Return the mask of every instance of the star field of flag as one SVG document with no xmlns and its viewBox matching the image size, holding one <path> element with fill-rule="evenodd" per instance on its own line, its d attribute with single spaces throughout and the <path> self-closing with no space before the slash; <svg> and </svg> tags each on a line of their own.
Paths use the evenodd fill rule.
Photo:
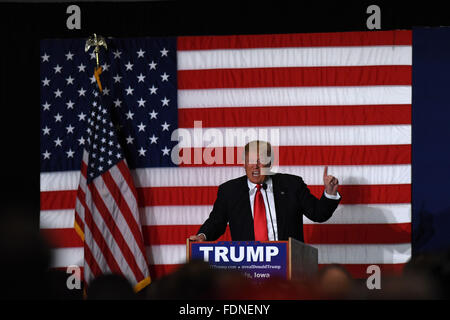
<svg viewBox="0 0 450 320">
<path fill-rule="evenodd" d="M 87 171 L 87 183 L 101 175 L 118 162 L 122 160 L 124 156 L 122 149 L 117 139 L 114 126 L 111 120 L 109 112 L 106 107 L 102 106 L 100 93 L 97 91 L 93 91 L 94 101 L 92 104 L 92 110 L 88 122 L 88 127 L 86 131 L 88 136 L 86 140 L 89 157 L 89 161 Z"/>
<path fill-rule="evenodd" d="M 108 137 L 109 133 L 116 132 L 125 157 L 130 168 L 175 166 L 171 161 L 170 152 L 177 142 L 171 140 L 172 132 L 178 127 L 177 103 L 176 42 L 175 38 L 143 38 L 139 39 L 107 39 L 108 49 L 101 48 L 100 61 L 103 71 L 100 76 L 103 88 L 100 111 L 98 115 L 101 119 L 101 112 L 108 112 L 113 124 L 111 128 L 109 120 L 103 128 L 108 131 L 99 141 L 104 138 L 104 145 L 97 148 L 105 148 L 106 154 L 120 151 L 111 149 L 115 144 Z M 92 95 L 97 86 L 93 73 L 96 62 L 92 47 L 88 53 L 84 49 L 85 39 L 73 39 L 69 40 L 58 40 L 58 45 L 54 45 L 55 40 L 42 40 L 40 58 L 41 116 L 41 172 L 75 170 L 80 170 L 83 147 L 87 147 L 88 131 L 88 123 L 95 104 L 101 100 Z M 99 154 L 95 165 L 102 167 L 100 160 L 104 163 L 114 160 Z"/>
</svg>

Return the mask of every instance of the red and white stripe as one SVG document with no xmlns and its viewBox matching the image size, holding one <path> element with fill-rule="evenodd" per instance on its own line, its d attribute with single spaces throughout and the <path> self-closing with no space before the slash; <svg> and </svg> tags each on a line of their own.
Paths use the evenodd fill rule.
<svg viewBox="0 0 450 320">
<path fill-rule="evenodd" d="M 147 259 L 145 251 L 136 192 L 129 170 L 124 159 L 96 178 L 87 184 L 88 151 L 84 150 L 78 189 L 75 201 L 75 213 L 73 221 L 79 234 L 84 241 L 84 279 L 88 283 L 99 275 L 107 273 L 117 273 L 126 276 L 133 285 L 138 290 L 150 282 Z"/>
<path fill-rule="evenodd" d="M 279 129 L 279 171 L 302 176 L 314 194 L 319 195 L 323 192 L 322 180 L 323 166 L 329 165 L 329 172 L 339 178 L 342 201 L 332 218 L 321 225 L 304 218 L 305 242 L 319 248 L 319 264 L 342 263 L 356 277 L 366 277 L 367 265 L 378 264 L 384 272 L 399 272 L 411 255 L 411 91 L 412 37 L 410 31 L 369 32 L 262 35 L 179 37 L 178 44 L 179 127 L 194 136 L 194 121 L 202 121 L 203 130 L 213 128 L 224 134 L 227 129 L 241 130 L 245 134 L 257 134 L 260 129 Z M 158 277 L 171 271 L 185 261 L 185 238 L 196 232 L 211 210 L 219 184 L 244 174 L 238 163 L 242 146 L 224 140 L 185 147 L 184 152 L 191 151 L 193 161 L 178 168 L 153 168 L 132 170 L 143 229 L 144 242 L 152 276 Z M 81 263 L 83 259 L 82 244 L 72 228 L 79 172 L 41 173 L 41 230 L 51 241 L 55 255 L 54 267 L 59 268 Z M 208 151 L 234 155 L 232 163 L 195 163 L 193 154 Z M 231 239 L 228 230 L 222 239 Z"/>
</svg>

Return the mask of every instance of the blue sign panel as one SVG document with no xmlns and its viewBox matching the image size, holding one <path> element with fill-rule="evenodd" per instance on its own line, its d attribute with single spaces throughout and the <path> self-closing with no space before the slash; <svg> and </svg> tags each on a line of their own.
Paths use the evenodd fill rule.
<svg viewBox="0 0 450 320">
<path fill-rule="evenodd" d="M 213 268 L 239 271 L 249 278 L 259 280 L 272 278 L 273 277 L 288 278 L 288 242 L 230 242 L 191 242 L 191 251 L 190 258 L 203 260 L 209 263 Z"/>
</svg>

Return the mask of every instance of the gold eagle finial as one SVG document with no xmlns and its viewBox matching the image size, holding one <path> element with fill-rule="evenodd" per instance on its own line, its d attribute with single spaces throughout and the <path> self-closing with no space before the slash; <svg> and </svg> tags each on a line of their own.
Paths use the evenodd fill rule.
<svg viewBox="0 0 450 320">
<path fill-rule="evenodd" d="M 94 47 L 94 52 L 96 57 L 97 69 L 99 66 L 99 59 L 98 54 L 99 56 L 100 47 L 103 46 L 107 51 L 107 46 L 105 38 L 102 36 L 97 36 L 95 32 L 94 34 L 87 39 L 85 46 L 85 52 L 86 52 L 92 47 Z"/>
</svg>

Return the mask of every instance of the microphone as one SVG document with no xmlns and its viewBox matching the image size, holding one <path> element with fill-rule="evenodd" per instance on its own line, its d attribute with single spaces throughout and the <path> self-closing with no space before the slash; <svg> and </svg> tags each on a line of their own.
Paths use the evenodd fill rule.
<svg viewBox="0 0 450 320">
<path fill-rule="evenodd" d="M 271 212 L 270 205 L 267 193 L 267 189 L 268 187 L 266 183 L 265 182 L 262 184 L 262 188 L 264 189 L 268 206 L 269 210 L 270 217 L 273 233 L 275 242 L 276 240 L 277 242 L 277 238 L 274 227 L 273 220 Z"/>
</svg>

